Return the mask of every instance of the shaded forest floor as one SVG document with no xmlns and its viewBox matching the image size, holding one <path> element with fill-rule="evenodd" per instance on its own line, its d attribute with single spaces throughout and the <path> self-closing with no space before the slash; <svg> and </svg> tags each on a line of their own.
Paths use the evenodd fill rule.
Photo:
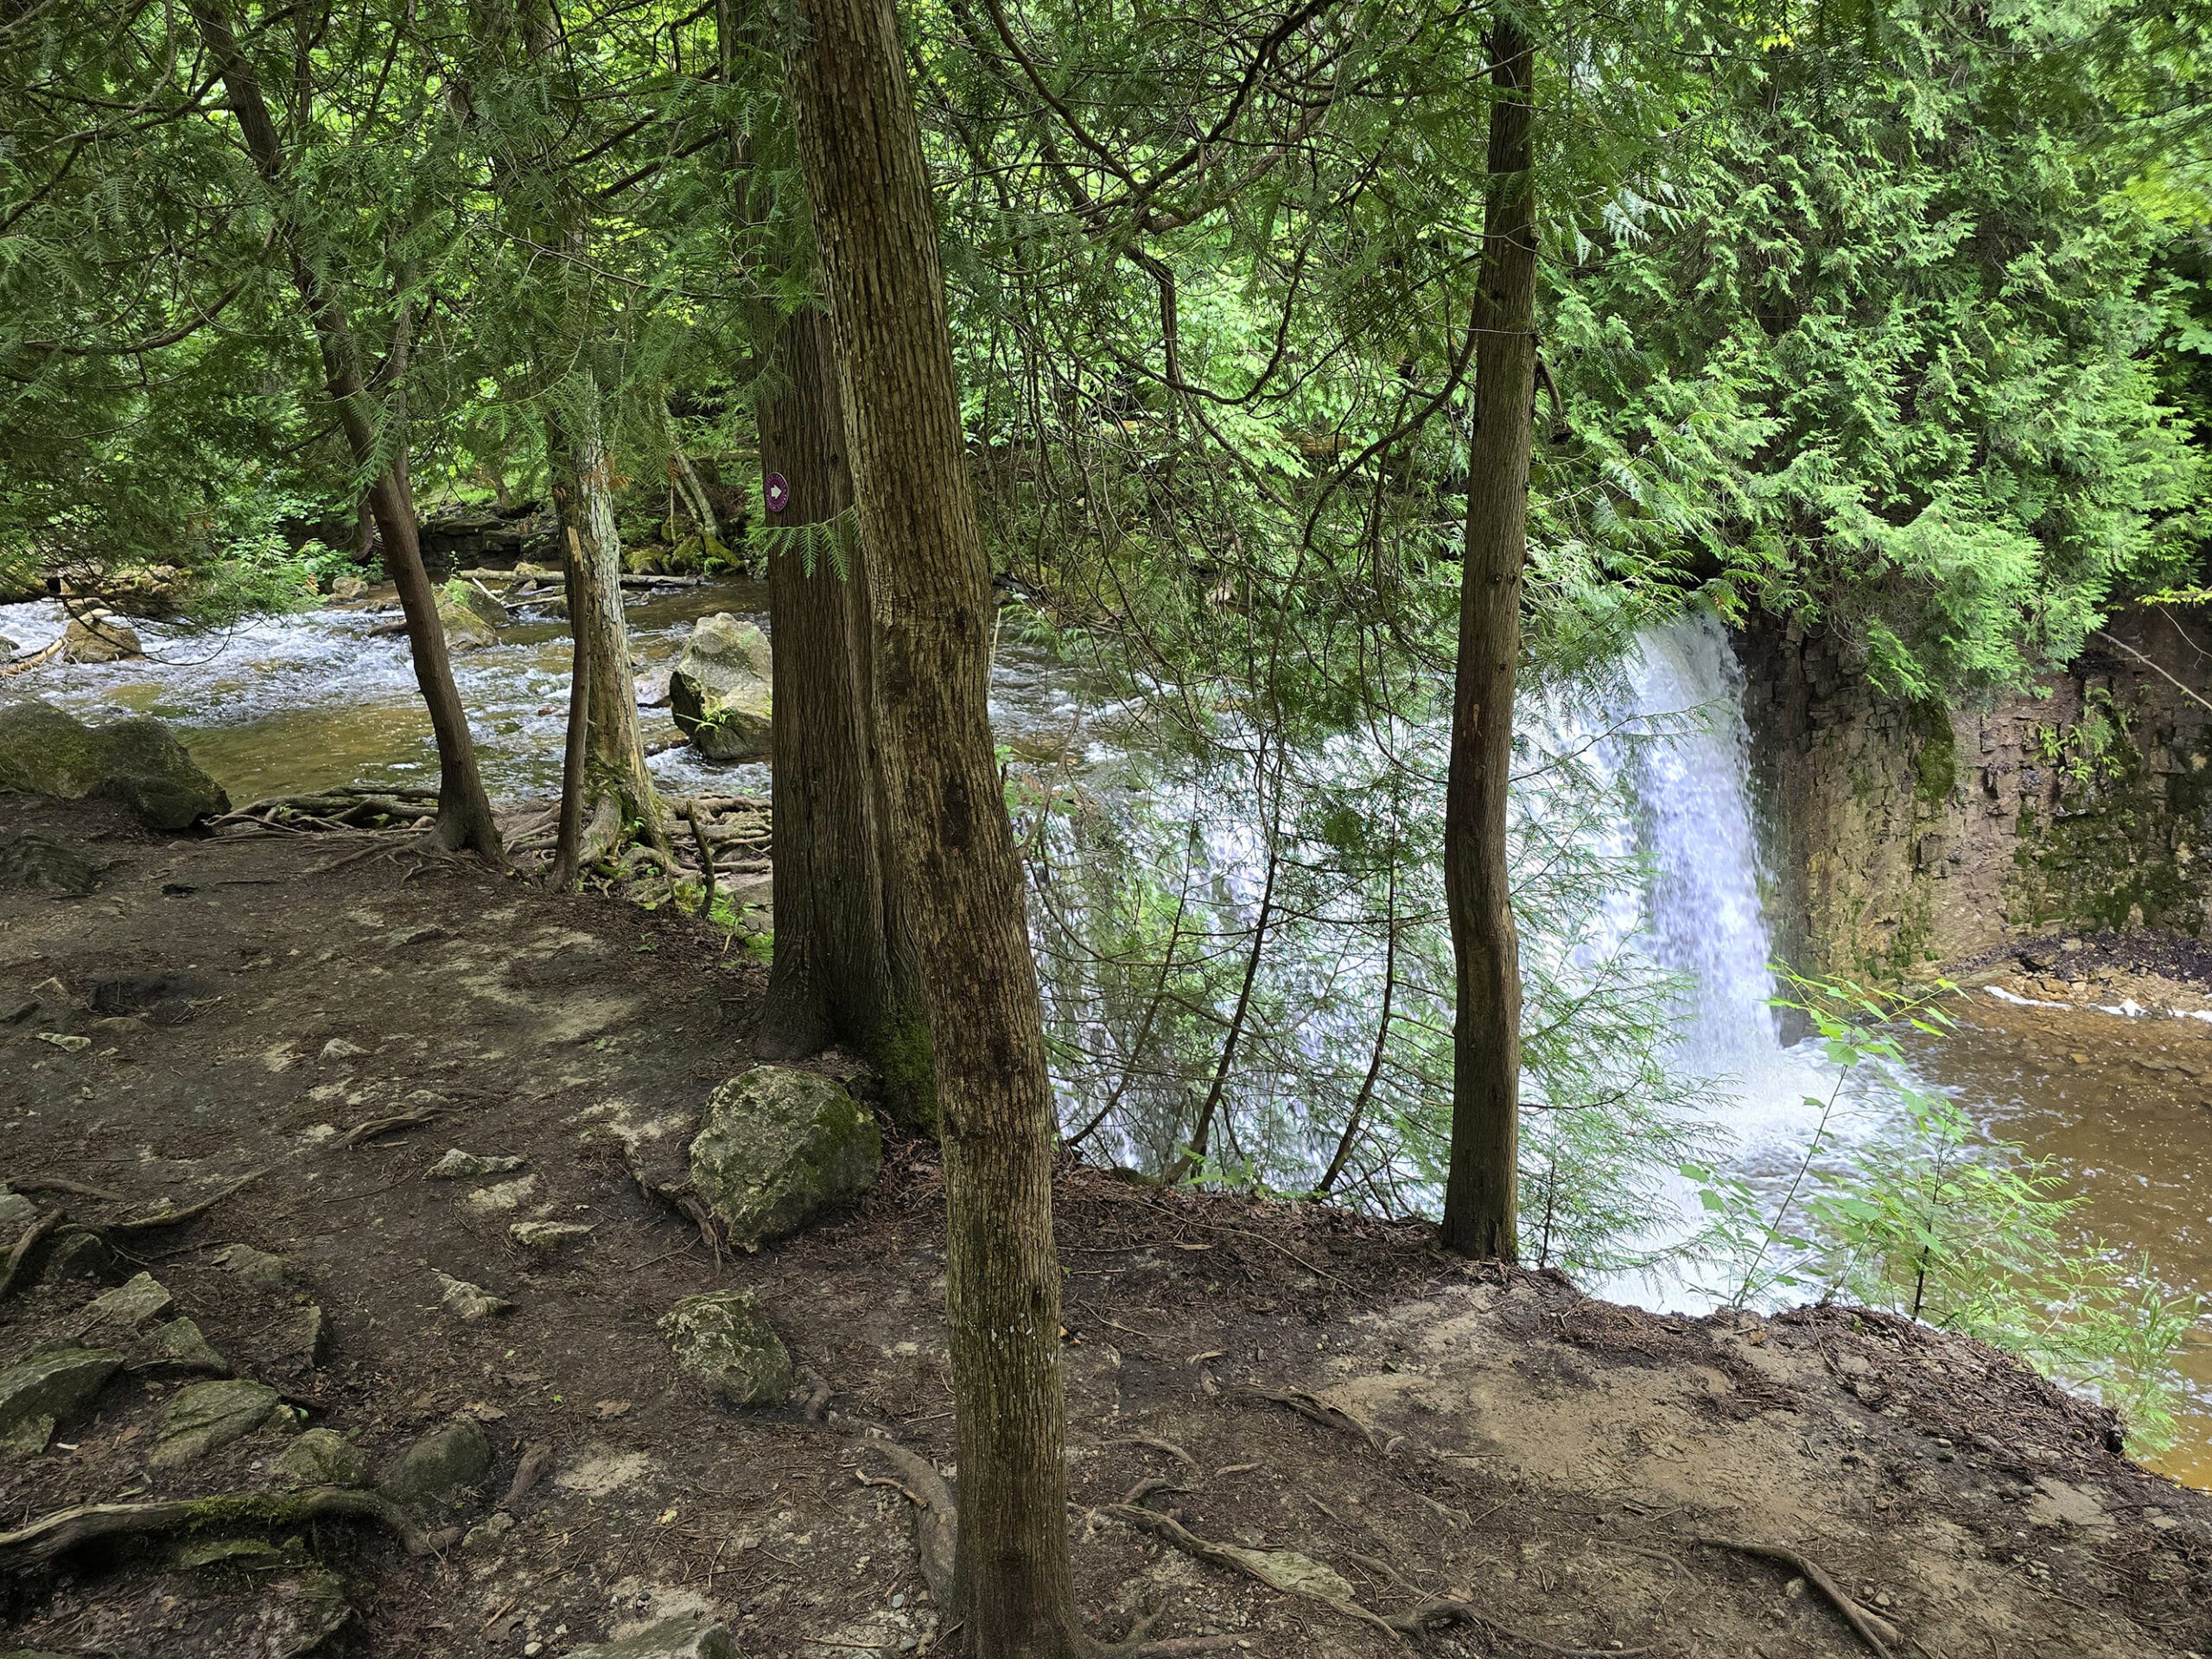
<svg viewBox="0 0 2212 1659">
<path fill-rule="evenodd" d="M 0 886 L 0 1173 L 43 1208 L 97 1221 L 194 1201 L 266 1171 L 196 1221 L 123 1237 L 106 1281 L 149 1269 L 224 1357 L 384 1465 L 413 1439 L 463 1414 L 483 1424 L 495 1456 L 477 1491 L 429 1518 L 440 1548 L 411 1556 L 382 1528 L 334 1520 L 270 1533 L 275 1551 L 208 1559 L 163 1540 L 85 1551 L 0 1583 L 0 1645 L 82 1655 L 560 1655 L 673 1611 L 710 1610 L 752 1656 L 928 1652 L 944 1635 L 917 1569 L 911 1511 L 864 1436 L 883 1431 L 948 1467 L 952 1426 L 941 1319 L 942 1188 L 928 1147 L 894 1141 L 880 1187 L 860 1206 L 778 1247 L 718 1261 L 696 1230 L 632 1184 L 609 1132 L 683 1134 L 712 1086 L 737 1069 L 764 972 L 690 923 L 606 899 L 556 896 L 472 867 L 327 837 L 206 841 L 151 838 L 105 810 L 0 798 L 0 818 L 106 868 L 90 897 Z M 1975 1659 L 2212 1653 L 2212 1497 L 2176 1487 L 2108 1450 L 2107 1420 L 1980 1346 L 1843 1310 L 1681 1320 L 1586 1300 L 1555 1275 L 1475 1268 L 1439 1255 L 1421 1230 L 1218 1197 L 1161 1194 L 1072 1167 L 1060 1185 L 1073 1529 L 1080 1594 L 1107 1638 L 1157 1609 L 1159 1638 L 1227 1637 L 1254 1655 L 1383 1655 L 1407 1645 L 1348 1607 L 1205 1561 L 1108 1512 L 1135 1488 L 1199 1539 L 1310 1557 L 1381 1615 L 1456 1591 L 1483 1614 L 1417 1644 L 1440 1654 L 1842 1655 L 1872 1650 L 1792 1569 L 1700 1538 L 1777 1543 L 1808 1556 L 1902 1634 L 1896 1651 Z M 70 1504 L 269 1486 L 289 1437 L 265 1429 L 177 1467 L 149 1465 L 164 1404 L 189 1378 L 119 1375 L 41 1452 L 0 1459 L 0 1530 Z M 728 1410 L 676 1368 L 655 1322 L 679 1297 L 717 1286 L 756 1290 L 798 1359 L 831 1387 L 825 1412 Z M 99 1283 L 45 1281 L 0 1303 L 0 1367 L 79 1332 Z M 508 1229 L 527 1218 L 587 1224 L 589 1237 L 547 1256 L 518 1249 Z M 508 1298 L 512 1312 L 467 1323 L 441 1305 L 442 1273 Z M 499 1179 L 426 1179 L 453 1147 L 527 1160 Z M 525 1448 L 544 1446 L 547 1472 L 501 1507 Z M 359 1124 L 426 1114 L 420 1122 L 346 1142 Z"/>
</svg>

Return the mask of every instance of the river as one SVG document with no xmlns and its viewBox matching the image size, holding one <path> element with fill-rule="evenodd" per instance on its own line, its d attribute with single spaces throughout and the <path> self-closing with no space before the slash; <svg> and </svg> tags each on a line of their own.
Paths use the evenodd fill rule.
<svg viewBox="0 0 2212 1659">
<path fill-rule="evenodd" d="M 1761 906 L 1762 849 L 1751 800 L 1739 672 L 1717 626 L 1690 622 L 1647 636 L 1628 677 L 1629 715 L 1673 719 L 1674 737 L 1624 756 L 1636 810 L 1611 831 L 1644 854 L 1649 888 L 1621 898 L 1650 956 L 1684 976 L 1691 988 L 1678 1051 L 1684 1071 L 1711 1078 L 1731 1166 L 1764 1186 L 1785 1180 L 1802 1156 L 1834 1071 L 1812 1046 L 1785 1046 L 1773 1008 L 1772 940 Z M 1918 1078 L 1960 1100 L 1987 1133 L 2015 1141 L 2063 1176 L 2082 1235 L 2148 1261 L 2170 1287 L 2212 1294 L 2212 1023 L 2173 1014 L 2024 1006 L 1977 991 L 1961 1000 L 1957 1030 L 1911 1046 Z M 198 760 L 240 802 L 346 783 L 435 783 L 435 759 L 404 640 L 371 633 L 391 613 L 338 608 L 251 620 L 213 635 L 142 624 L 148 658 L 94 667 L 50 664 L 0 684 L 0 695 L 43 696 L 88 719 L 148 713 L 174 723 Z M 456 655 L 455 673 L 495 798 L 543 798 L 557 791 L 569 654 L 563 624 L 524 605 L 496 648 Z M 1058 761 L 1077 750 L 1096 791 L 1136 793 L 1146 772 L 1116 709 L 1046 653 L 1007 637 L 995 652 L 992 711 L 1001 741 L 1025 760 Z M 728 583 L 649 593 L 628 607 L 634 657 L 645 677 L 672 663 L 694 619 L 720 609 L 765 618 L 765 587 Z M 2152 1463 L 2177 1478 L 2212 1489 L 2212 1344 L 2202 1325 L 2181 1357 L 2180 1439 Z M 654 774 L 665 789 L 766 791 L 766 768 L 702 766 L 659 707 L 642 711 Z M 1255 833 L 1230 813 L 1195 844 L 1231 904 L 1252 905 Z M 34 650 L 60 632 L 60 607 L 44 603 L 0 607 L 0 635 Z M 1694 1308 L 1707 1299 L 1693 1286 L 1662 1276 L 1612 1292 Z M 1315 1006 L 1370 1001 L 1332 981 Z"/>
</svg>

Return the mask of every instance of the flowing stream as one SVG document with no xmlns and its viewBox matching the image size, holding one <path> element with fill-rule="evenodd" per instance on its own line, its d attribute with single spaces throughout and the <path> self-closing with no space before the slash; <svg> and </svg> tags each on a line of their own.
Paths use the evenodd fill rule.
<svg viewBox="0 0 2212 1659">
<path fill-rule="evenodd" d="M 1624 749 L 1636 810 L 1611 832 L 1645 855 L 1649 891 L 1622 894 L 1615 916 L 1642 931 L 1641 947 L 1692 988 L 1676 1058 L 1684 1072 L 1714 1077 L 1729 1166 L 1767 1192 L 1791 1178 L 1820 1124 L 1836 1072 L 1814 1045 L 1785 1045 L 1778 1017 L 1738 667 L 1719 625 L 1696 620 L 1648 633 L 1627 677 L 1630 717 L 1672 734 Z M 1957 1032 L 1912 1049 L 1921 1084 L 1952 1091 L 1989 1133 L 2018 1141 L 2063 1175 L 2082 1234 L 2149 1261 L 2176 1289 L 2212 1291 L 2212 1095 L 2160 1058 L 2202 1052 L 2212 1068 L 2212 1023 L 2014 1005 L 1977 995 Z M 0 696 L 39 695 L 92 720 L 144 712 L 173 722 L 199 760 L 239 802 L 349 782 L 435 783 L 436 761 L 403 639 L 371 634 L 391 613 L 337 609 L 253 620 L 213 636 L 142 624 L 148 658 L 101 666 L 46 665 L 0 685 Z M 457 656 L 456 673 L 495 798 L 545 798 L 557 791 L 569 654 L 563 624 L 524 607 L 496 648 Z M 1007 639 L 996 654 L 992 709 L 1001 741 L 1032 760 L 1078 754 L 1092 790 L 1136 800 L 1151 786 L 1141 747 L 1122 741 L 1115 711 L 1060 664 Z M 628 608 L 634 655 L 645 677 L 672 662 L 695 617 L 723 609 L 765 619 L 765 588 L 724 584 L 646 595 Z M 2184 1355 L 2181 1440 L 2155 1464 L 2179 1478 L 2212 1488 L 2212 1350 L 2200 1338 Z M 765 767 L 703 768 L 660 708 L 644 711 L 654 773 L 670 789 L 767 789 Z M 1260 834 L 1228 810 L 1221 830 L 1192 840 L 1215 865 L 1217 887 L 1249 907 Z M 59 634 L 63 618 L 51 603 L 0 607 L 0 635 L 33 650 Z M 1713 1288 L 1662 1277 L 1599 1289 L 1689 1309 L 1712 1305 Z M 1316 1007 L 1371 1007 L 1374 988 L 1358 973 L 1313 968 Z M 1838 1146 L 1872 1126 L 1847 1096 L 1830 1128 Z"/>
</svg>

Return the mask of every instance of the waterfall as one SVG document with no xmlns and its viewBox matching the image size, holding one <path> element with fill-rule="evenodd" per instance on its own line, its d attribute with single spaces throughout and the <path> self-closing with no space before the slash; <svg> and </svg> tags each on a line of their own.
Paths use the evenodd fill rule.
<svg viewBox="0 0 2212 1659">
<path fill-rule="evenodd" d="M 1738 1075 L 1766 1067 L 1778 1052 L 1771 937 L 1761 906 L 1759 853 L 1749 790 L 1749 736 L 1742 710 L 1744 676 L 1725 632 L 1716 619 L 1701 614 L 1643 632 L 1630 677 L 1637 721 L 1652 736 L 1634 746 L 1630 775 L 1637 808 L 1637 837 L 1653 869 L 1645 934 L 1653 959 L 1687 977 L 1694 989 L 1681 1043 L 1684 1060 L 1700 1071 Z"/>
</svg>

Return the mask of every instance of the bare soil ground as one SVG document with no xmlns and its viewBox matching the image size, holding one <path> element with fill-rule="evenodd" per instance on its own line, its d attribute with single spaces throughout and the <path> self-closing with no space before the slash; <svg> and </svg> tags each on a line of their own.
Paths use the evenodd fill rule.
<svg viewBox="0 0 2212 1659">
<path fill-rule="evenodd" d="M 106 1280 L 149 1269 L 237 1371 L 278 1388 L 302 1423 L 341 1431 L 381 1469 L 413 1439 L 463 1414 L 484 1424 L 496 1457 L 479 1491 L 423 1522 L 441 1547 L 410 1556 L 384 1527 L 329 1518 L 266 1534 L 275 1551 L 181 1566 L 174 1537 L 89 1548 L 0 1583 L 0 1644 L 71 1655 L 561 1655 L 673 1611 L 710 1610 L 752 1656 L 926 1653 L 948 1638 L 918 1572 L 911 1512 L 867 1437 L 887 1433 L 949 1470 L 952 1426 L 941 1314 L 941 1182 L 929 1147 L 897 1141 L 868 1199 L 779 1247 L 718 1260 L 693 1227 L 639 1192 L 605 1131 L 682 1133 L 714 1084 L 739 1068 L 762 973 L 688 922 L 432 861 L 338 839 L 159 840 L 106 810 L 0 798 L 0 833 L 35 831 L 105 868 L 89 897 L 0 887 L 0 1172 L 41 1208 L 99 1221 L 193 1202 L 266 1170 L 198 1220 L 123 1237 Z M 2108 1421 L 1986 1348 L 1847 1310 L 1681 1320 L 1586 1300 L 1557 1276 L 1475 1267 L 1440 1255 L 1425 1234 L 1326 1210 L 1154 1192 L 1071 1166 L 1059 1186 L 1074 1545 L 1081 1596 L 1107 1639 L 1156 1610 L 1155 1638 L 1219 1637 L 1253 1655 L 1379 1656 L 1410 1644 L 1367 1618 L 1452 1593 L 1479 1614 L 1411 1643 L 1440 1654 L 1844 1655 L 1873 1650 L 1796 1569 L 1703 1538 L 1786 1546 L 1895 1629 L 1894 1651 L 1964 1659 L 2212 1653 L 2212 1497 L 2173 1486 L 2113 1452 Z M 72 1504 L 271 1487 L 289 1435 L 265 1430 L 175 1468 L 149 1465 L 163 1407 L 186 1379 L 119 1374 L 40 1452 L 0 1463 L 0 1531 Z M 716 1286 L 757 1289 L 796 1357 L 834 1389 L 823 1412 L 725 1409 L 674 1366 L 655 1322 L 681 1295 Z M 1110 1512 L 1147 1479 L 1147 1505 L 1216 1545 L 1295 1552 L 1339 1576 L 1300 1594 L 1198 1557 Z M 0 1367 L 77 1332 L 98 1282 L 60 1277 L 0 1302 Z M 528 1217 L 590 1224 L 588 1240 L 547 1260 L 518 1251 L 507 1229 Z M 471 1182 L 423 1179 L 449 1147 L 527 1160 L 518 1174 Z M 441 1272 L 512 1300 L 505 1315 L 466 1323 L 440 1305 Z M 550 1472 L 499 1509 L 525 1448 L 550 1447 Z M 234 1243 L 283 1257 L 289 1278 L 242 1276 Z M 429 1110 L 425 1122 L 345 1144 L 358 1124 Z M 319 1353 L 298 1336 L 308 1305 L 325 1315 Z"/>
</svg>

